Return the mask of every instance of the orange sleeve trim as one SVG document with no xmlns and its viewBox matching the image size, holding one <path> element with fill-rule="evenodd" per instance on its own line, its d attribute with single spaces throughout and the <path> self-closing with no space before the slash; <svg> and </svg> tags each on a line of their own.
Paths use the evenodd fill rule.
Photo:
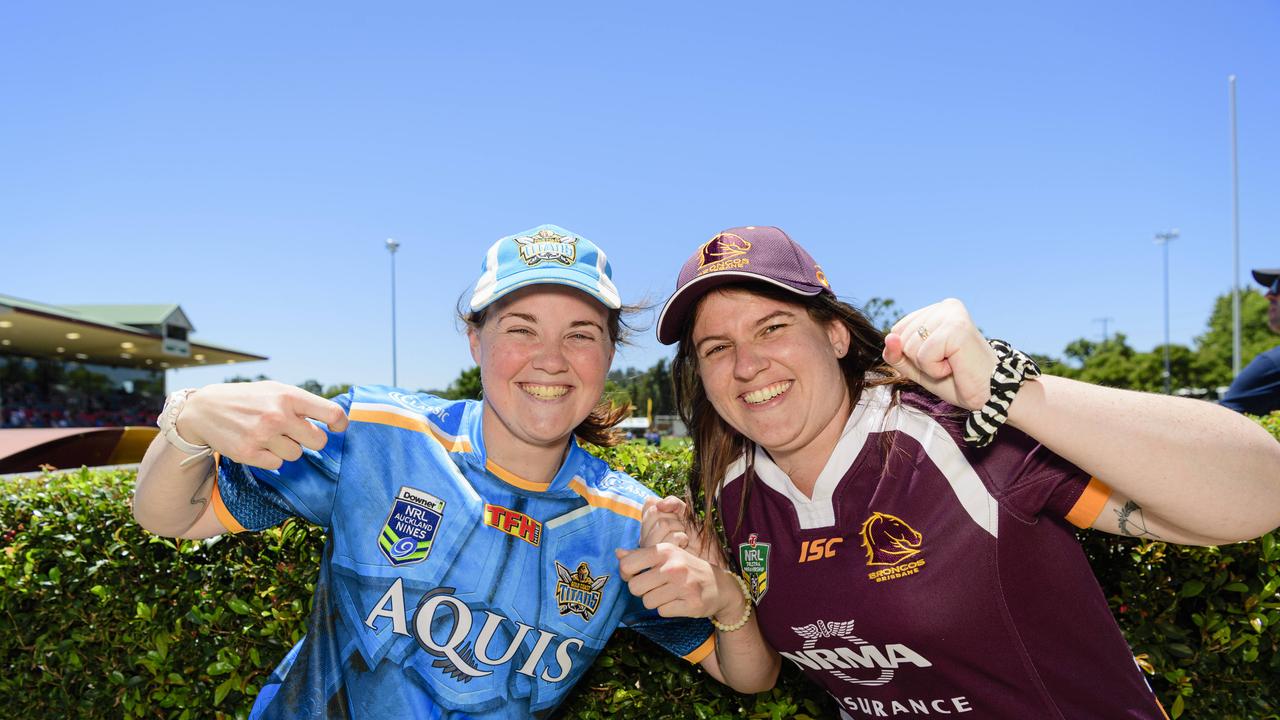
<svg viewBox="0 0 1280 720">
<path fill-rule="evenodd" d="M 605 495 L 592 492 L 581 480 L 575 478 L 568 483 L 570 488 L 584 499 L 590 506 L 602 508 L 623 516 L 631 518 L 637 521 L 641 521 L 642 517 L 641 509 L 611 498 Z"/>
<path fill-rule="evenodd" d="M 472 448 L 468 438 L 447 436 L 426 422 L 413 418 L 408 418 L 394 413 L 368 410 L 354 410 L 349 413 L 350 420 L 355 421 L 394 426 L 400 428 L 430 435 L 446 448 L 447 452 L 472 452 Z"/>
<path fill-rule="evenodd" d="M 1079 528 L 1086 529 L 1092 526 L 1099 516 L 1112 493 L 1112 489 L 1096 477 L 1092 477 L 1083 492 L 1067 515 L 1066 520 Z"/>
<path fill-rule="evenodd" d="M 714 651 L 716 645 L 715 638 L 715 633 L 712 633 L 699 647 L 683 657 L 684 659 L 693 664 L 701 663 L 704 660 Z"/>
<path fill-rule="evenodd" d="M 218 519 L 227 530 L 233 533 L 239 533 L 247 531 L 234 517 L 231 513 L 225 506 L 221 498 L 216 475 L 211 500 L 211 505 Z M 218 467 L 215 464 L 215 473 Z"/>
</svg>

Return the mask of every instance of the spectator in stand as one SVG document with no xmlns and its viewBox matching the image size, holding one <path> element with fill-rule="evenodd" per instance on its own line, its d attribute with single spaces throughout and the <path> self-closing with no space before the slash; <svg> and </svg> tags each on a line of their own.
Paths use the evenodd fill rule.
<svg viewBox="0 0 1280 720">
<path fill-rule="evenodd" d="M 1252 362 L 1240 372 L 1220 401 L 1221 405 L 1237 411 L 1260 415 L 1264 415 L 1280 409 L 1280 345 L 1256 356 Z M 1268 325 L 1272 332 L 1280 333 L 1280 268 L 1252 270 L 1255 280 L 1266 288 L 1266 297 L 1269 302 L 1268 315 Z"/>
</svg>

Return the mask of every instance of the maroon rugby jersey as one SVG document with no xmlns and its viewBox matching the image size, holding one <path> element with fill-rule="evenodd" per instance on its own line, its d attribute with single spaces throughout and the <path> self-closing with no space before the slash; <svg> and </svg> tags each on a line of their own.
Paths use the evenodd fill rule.
<svg viewBox="0 0 1280 720">
<path fill-rule="evenodd" d="M 847 718 L 966 716 L 976 718 L 1042 719 L 1123 718 L 1166 720 L 1118 628 L 1067 519 L 1087 527 L 1096 517 L 1110 490 L 1017 430 L 1006 426 L 987 449 L 970 449 L 961 442 L 963 414 L 930 395 L 909 391 L 890 409 L 887 387 L 864 391 L 810 499 L 802 495 L 762 449 L 754 452 L 754 475 L 739 524 L 745 457 L 730 469 L 720 498 L 731 550 L 757 602 L 759 623 L 769 643 L 835 697 Z"/>
</svg>

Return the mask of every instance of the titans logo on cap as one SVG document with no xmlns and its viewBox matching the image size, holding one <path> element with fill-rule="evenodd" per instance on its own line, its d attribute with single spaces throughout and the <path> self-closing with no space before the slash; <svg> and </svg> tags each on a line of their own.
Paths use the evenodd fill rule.
<svg viewBox="0 0 1280 720">
<path fill-rule="evenodd" d="M 551 230 L 545 228 L 530 236 L 521 236 L 515 238 L 521 258 L 527 265 L 534 266 L 546 261 L 557 262 L 566 266 L 572 266 L 576 260 L 577 253 L 576 238 L 571 236 L 562 236 Z"/>
</svg>

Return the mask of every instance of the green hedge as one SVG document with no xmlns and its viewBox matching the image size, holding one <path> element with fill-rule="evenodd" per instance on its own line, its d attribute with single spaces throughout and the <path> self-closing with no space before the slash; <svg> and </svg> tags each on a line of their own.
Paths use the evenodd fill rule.
<svg viewBox="0 0 1280 720">
<path fill-rule="evenodd" d="M 133 523 L 128 509 L 133 473 L 83 471 L 7 482 L 0 492 L 0 612 L 7 628 L 1 635 L 0 717 L 165 718 L 246 717 L 258 687 L 303 631 L 324 536 L 317 529 L 294 523 L 261 534 L 177 542 L 150 536 Z M 1151 683 L 1171 715 L 1201 718 L 1280 718 L 1280 554 L 1274 533 L 1256 542 L 1216 548 L 1187 548 L 1086 532 L 1081 539 L 1134 650 L 1152 667 Z M 835 707 L 788 664 L 777 689 L 752 697 L 737 695 L 632 633 L 621 632 L 581 683 L 560 715 L 567 718 L 644 717 L 648 718 L 831 717 Z M 628 444 L 601 454 L 663 493 L 672 491 L 689 463 L 689 449 Z M 1280 414 L 1261 420 L 1280 438 Z"/>
</svg>

